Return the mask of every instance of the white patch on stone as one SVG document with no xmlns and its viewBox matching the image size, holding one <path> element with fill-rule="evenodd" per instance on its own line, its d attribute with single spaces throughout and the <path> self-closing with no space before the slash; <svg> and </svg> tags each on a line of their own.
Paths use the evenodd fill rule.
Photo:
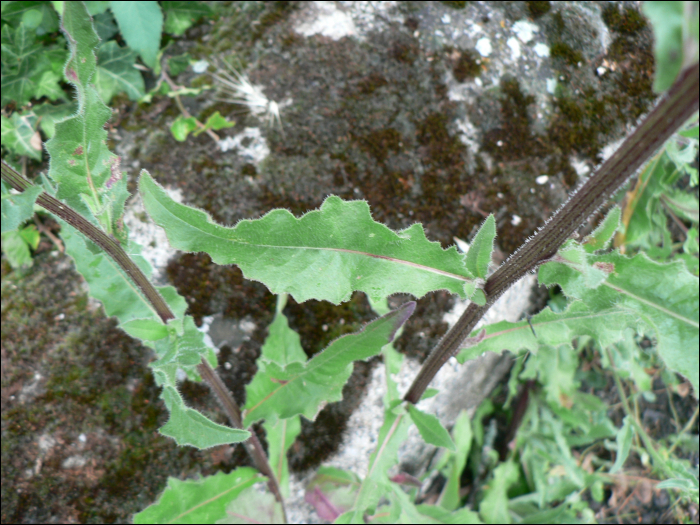
<svg viewBox="0 0 700 525">
<path fill-rule="evenodd" d="M 521 54 L 520 44 L 516 38 L 512 37 L 507 40 L 507 44 L 511 51 L 511 59 L 516 60 L 520 58 Z"/>
<path fill-rule="evenodd" d="M 569 160 L 571 165 L 574 169 L 579 177 L 587 175 L 590 171 L 590 167 L 586 162 L 581 160 L 576 157 L 572 156 Z"/>
<path fill-rule="evenodd" d="M 352 18 L 348 12 L 339 10 L 335 2 L 325 1 L 309 2 L 309 9 L 307 15 L 304 20 L 300 21 L 294 28 L 296 32 L 308 37 L 318 34 L 337 40 L 347 36 L 357 36 L 357 28 Z"/>
<path fill-rule="evenodd" d="M 168 261 L 176 252 L 170 245 L 164 230 L 154 225 L 146 214 L 141 197 L 137 194 L 125 211 L 123 222 L 129 230 L 129 238 L 142 247 L 140 255 L 146 259 L 153 269 L 151 281 L 158 286 L 167 284 L 167 280 L 163 273 Z M 175 201 L 181 203 L 183 199 L 181 190 L 165 188 L 166 193 Z"/>
<path fill-rule="evenodd" d="M 512 29 L 518 38 L 524 43 L 528 43 L 534 37 L 534 33 L 538 32 L 539 28 L 537 25 L 525 20 L 521 20 L 512 25 Z"/>
<path fill-rule="evenodd" d="M 239 156 L 246 158 L 256 166 L 269 155 L 270 151 L 266 141 L 259 128 L 245 128 L 244 131 L 233 137 L 227 137 L 219 142 L 220 149 L 224 152 L 237 148 Z"/>
<path fill-rule="evenodd" d="M 543 43 L 539 43 L 534 46 L 533 50 L 538 57 L 542 58 L 549 57 L 550 55 L 550 47 Z"/>
<path fill-rule="evenodd" d="M 485 37 L 478 40 L 475 46 L 475 48 L 479 54 L 483 57 L 488 57 L 492 52 L 492 47 L 490 39 Z"/>
</svg>

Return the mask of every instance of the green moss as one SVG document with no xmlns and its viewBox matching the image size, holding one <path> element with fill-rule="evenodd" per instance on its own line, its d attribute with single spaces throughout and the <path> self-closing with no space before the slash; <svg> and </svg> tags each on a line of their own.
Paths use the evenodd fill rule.
<svg viewBox="0 0 700 525">
<path fill-rule="evenodd" d="M 603 9 L 602 18 L 605 23 L 611 30 L 628 35 L 632 35 L 647 27 L 647 22 L 644 16 L 638 10 L 628 7 L 621 8 L 616 5 L 608 5 Z"/>
<path fill-rule="evenodd" d="M 3 429 L 2 452 L 3 476 L 2 506 L 4 522 L 38 521 L 125 522 L 135 513 L 154 501 L 164 485 L 167 476 L 208 467 L 207 454 L 178 448 L 175 443 L 158 435 L 156 431 L 168 418 L 158 397 L 160 390 L 154 383 L 146 365 L 150 352 L 117 329 L 114 321 L 105 319 L 100 309 L 87 309 L 80 281 L 66 256 L 51 257 L 47 251 L 36 255 L 34 267 L 23 277 L 13 272 L 3 274 L 3 295 L 2 344 L 9 357 L 3 361 L 3 389 L 6 381 L 18 388 L 12 397 L 3 401 Z M 63 466 L 65 460 L 78 454 L 88 460 L 84 466 L 68 469 Z M 42 436 L 53 438 L 53 445 L 42 453 L 36 446 Z M 85 434 L 86 441 L 77 441 L 80 434 Z M 34 473 L 30 476 L 26 474 L 28 468 Z M 20 402 L 20 395 L 29 397 Z"/>
<path fill-rule="evenodd" d="M 458 82 L 463 82 L 478 77 L 481 73 L 480 57 L 476 52 L 469 50 L 462 51 L 453 68 L 453 75 Z"/>
<path fill-rule="evenodd" d="M 296 3 L 297 2 L 285 1 L 264 2 L 267 9 L 258 20 L 253 33 L 253 39 L 256 40 L 262 36 L 270 27 L 279 23 L 288 17 L 290 13 L 297 8 Z"/>
<path fill-rule="evenodd" d="M 412 40 L 405 40 L 403 41 L 396 41 L 390 51 L 390 55 L 396 60 L 410 65 L 416 60 L 420 53 L 420 49 L 417 43 Z"/>
<path fill-rule="evenodd" d="M 257 170 L 254 164 L 249 163 L 245 163 L 241 169 L 241 174 L 244 176 L 249 176 L 254 177 L 258 175 Z"/>
<path fill-rule="evenodd" d="M 464 146 L 456 136 L 452 136 L 447 127 L 448 124 L 447 115 L 443 113 L 431 113 L 424 120 L 417 122 L 417 139 L 420 144 L 427 147 L 429 160 L 431 164 L 433 164 L 444 167 L 452 167 L 463 162 L 462 156 L 464 152 Z"/>
<path fill-rule="evenodd" d="M 546 14 L 551 10 L 551 2 L 547 1 L 529 1 L 525 2 L 529 16 L 533 19 L 537 19 Z"/>
<path fill-rule="evenodd" d="M 358 82 L 357 87 L 357 92 L 364 96 L 372 95 L 376 90 L 387 85 L 388 83 L 387 79 L 379 73 L 373 72 Z"/>
<path fill-rule="evenodd" d="M 554 28 L 553 32 L 560 35 L 565 30 L 566 26 L 563 16 L 561 11 L 555 11 L 552 16 L 552 20 L 554 24 Z"/>
<path fill-rule="evenodd" d="M 400 133 L 393 128 L 374 131 L 359 139 L 360 142 L 367 151 L 371 155 L 382 164 L 392 152 L 396 152 L 400 150 L 402 145 L 402 138 Z"/>
<path fill-rule="evenodd" d="M 453 9 L 455 9 L 460 10 L 465 8 L 467 3 L 466 1 L 443 1 L 439 2 Z"/>
<path fill-rule="evenodd" d="M 576 65 L 583 61 L 583 57 L 582 53 L 574 49 L 566 43 L 560 41 L 552 44 L 550 48 L 550 55 L 554 58 L 560 58 L 570 65 Z"/>
<path fill-rule="evenodd" d="M 534 96 L 524 94 L 521 90 L 519 82 L 512 77 L 504 76 L 501 81 L 501 106 L 502 126 L 487 133 L 484 138 L 482 149 L 500 159 L 514 160 L 538 154 L 541 150 L 541 146 L 533 142 L 528 112 L 528 107 L 533 104 L 535 100 Z"/>
</svg>

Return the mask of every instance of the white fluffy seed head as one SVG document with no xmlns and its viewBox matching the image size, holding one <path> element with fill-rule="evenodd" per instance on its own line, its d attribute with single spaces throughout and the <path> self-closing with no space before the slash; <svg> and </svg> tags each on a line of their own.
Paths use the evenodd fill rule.
<svg viewBox="0 0 700 525">
<path fill-rule="evenodd" d="M 277 102 L 269 100 L 264 94 L 262 86 L 251 84 L 246 75 L 239 72 L 223 60 L 216 60 L 212 61 L 218 69 L 218 73 L 211 73 L 212 77 L 216 80 L 225 96 L 221 101 L 246 106 L 250 112 L 267 122 L 268 126 L 277 126 L 283 134 L 280 112 L 280 106 Z"/>
</svg>

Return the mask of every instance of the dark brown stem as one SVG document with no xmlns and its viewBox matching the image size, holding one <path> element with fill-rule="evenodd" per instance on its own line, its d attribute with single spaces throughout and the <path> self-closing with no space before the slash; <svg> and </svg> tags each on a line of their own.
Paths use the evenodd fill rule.
<svg viewBox="0 0 700 525">
<path fill-rule="evenodd" d="M 142 272 L 124 251 L 119 243 L 87 220 L 74 210 L 43 191 L 37 198 L 37 204 L 59 217 L 82 233 L 107 253 L 139 288 L 148 302 L 154 309 L 164 324 L 175 317 L 166 302 Z M 220 377 L 204 358 L 197 369 L 209 386 L 226 413 L 232 426 L 239 429 L 243 428 L 240 409 Z M 251 427 L 251 437 L 244 443 L 259 471 L 269 479 L 268 483 L 271 490 L 282 506 L 282 510 L 286 520 L 286 513 L 282 496 L 276 479 L 260 442 Z M 18 191 L 23 191 L 35 185 L 2 160 L 2 179 Z"/>
<path fill-rule="evenodd" d="M 509 287 L 546 260 L 552 257 L 563 243 L 631 177 L 644 162 L 683 124 L 698 110 L 698 94 L 700 86 L 698 63 L 684 71 L 652 111 L 618 149 L 596 172 L 586 183 L 582 185 L 533 237 L 524 243 L 487 281 L 483 288 L 488 300 L 482 308 L 472 302 L 457 322 L 431 353 L 403 399 L 414 404 L 419 401 L 427 387 L 443 364 L 460 350 L 463 342 L 486 312 Z"/>
<path fill-rule="evenodd" d="M 242 416 L 239 408 L 229 391 L 219 376 L 211 367 L 207 361 L 203 359 L 201 364 L 197 365 L 197 370 L 214 393 L 233 425 L 237 428 L 243 428 Z M 282 510 L 284 517 L 284 522 L 287 523 L 286 513 L 283 499 L 278 482 L 270 466 L 261 444 L 251 426 L 250 430 L 251 436 L 244 444 L 249 454 L 262 474 L 268 477 L 268 487 L 282 505 Z"/>
<path fill-rule="evenodd" d="M 37 198 L 37 204 L 59 217 L 82 233 L 109 255 L 131 279 L 138 287 L 164 324 L 175 317 L 162 297 L 134 262 L 128 256 L 117 241 L 98 228 L 73 209 L 43 191 Z M 18 191 L 23 191 L 35 185 L 17 172 L 2 160 L 2 179 Z"/>
</svg>

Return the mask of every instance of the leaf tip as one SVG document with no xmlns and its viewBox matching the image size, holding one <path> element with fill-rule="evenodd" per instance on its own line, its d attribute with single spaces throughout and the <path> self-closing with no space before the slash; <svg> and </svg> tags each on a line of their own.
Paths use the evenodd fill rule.
<svg viewBox="0 0 700 525">
<path fill-rule="evenodd" d="M 396 316 L 394 328 L 391 333 L 389 337 L 389 342 L 393 341 L 397 331 L 398 331 L 413 313 L 416 307 L 416 301 L 410 301 L 405 303 L 395 310 L 392 313 Z"/>
</svg>

